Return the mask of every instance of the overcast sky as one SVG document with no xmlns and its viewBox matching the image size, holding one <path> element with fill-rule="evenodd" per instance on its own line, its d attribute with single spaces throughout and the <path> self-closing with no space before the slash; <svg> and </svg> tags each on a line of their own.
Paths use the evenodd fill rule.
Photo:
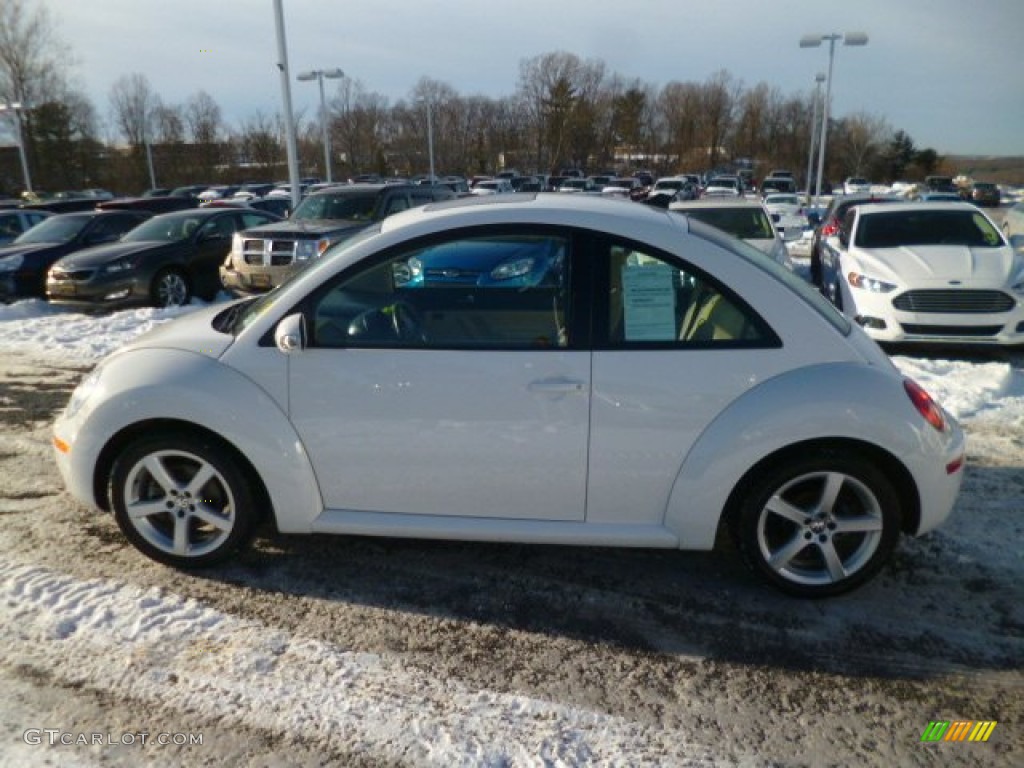
<svg viewBox="0 0 1024 768">
<path fill-rule="evenodd" d="M 463 95 L 508 96 L 516 90 L 521 60 L 561 50 L 604 62 L 608 72 L 660 86 L 672 81 L 703 81 L 722 68 L 748 87 L 764 81 L 788 96 L 812 91 L 815 73 L 827 71 L 829 48 L 799 49 L 801 35 L 864 31 L 870 38 L 867 48 L 837 46 L 833 79 L 833 115 L 868 112 L 907 132 L 919 148 L 931 147 L 944 154 L 1024 155 L 1024 0 L 582 0 L 283 0 L 290 72 L 338 67 L 366 88 L 394 102 L 407 97 L 423 75 L 447 84 Z M 140 72 L 166 104 L 181 104 L 202 88 L 220 105 L 228 125 L 235 127 L 258 112 L 268 116 L 282 109 L 273 0 L 27 0 L 50 7 L 60 37 L 70 45 L 75 61 L 71 72 L 105 120 L 109 115 L 109 89 L 120 76 Z M 293 108 L 311 116 L 319 106 L 316 83 L 292 83 Z"/>
</svg>

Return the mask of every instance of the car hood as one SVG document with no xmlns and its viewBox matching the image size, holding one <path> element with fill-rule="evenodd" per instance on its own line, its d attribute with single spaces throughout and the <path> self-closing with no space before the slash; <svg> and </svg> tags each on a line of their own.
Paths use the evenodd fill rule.
<svg viewBox="0 0 1024 768">
<path fill-rule="evenodd" d="M 117 350 L 116 355 L 140 349 L 171 349 L 194 352 L 212 358 L 218 358 L 230 347 L 234 340 L 233 335 L 215 330 L 212 325 L 213 318 L 227 308 L 228 304 L 216 304 L 181 316 L 158 326 Z"/>
<path fill-rule="evenodd" d="M 13 244 L 0 247 L 0 260 L 10 256 L 15 256 L 30 257 L 34 255 L 47 255 L 64 247 L 67 244 L 61 243 L 28 243 L 24 244 Z"/>
<path fill-rule="evenodd" d="M 97 267 L 119 259 L 144 253 L 155 253 L 174 250 L 180 247 L 180 243 L 153 242 L 120 242 L 91 247 L 72 254 L 60 260 L 59 266 L 66 270 Z"/>
<path fill-rule="evenodd" d="M 863 264 L 865 271 L 880 277 L 888 277 L 907 285 L 941 283 L 948 284 L 954 281 L 967 285 L 991 287 L 1002 287 L 1023 269 L 1020 257 L 1015 256 L 1010 248 L 976 248 L 958 245 L 930 245 L 875 249 L 857 249 L 856 258 Z"/>
<path fill-rule="evenodd" d="M 306 220 L 289 220 L 265 225 L 245 231 L 244 236 L 255 235 L 272 237 L 276 235 L 283 236 L 294 236 L 299 233 L 313 237 L 323 234 L 329 234 L 347 230 L 356 230 L 368 226 L 373 222 L 361 221 L 322 219 L 308 219 Z"/>
</svg>

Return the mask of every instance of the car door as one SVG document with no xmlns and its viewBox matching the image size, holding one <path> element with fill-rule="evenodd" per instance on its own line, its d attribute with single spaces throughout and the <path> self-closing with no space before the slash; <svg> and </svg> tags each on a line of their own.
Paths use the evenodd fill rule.
<svg viewBox="0 0 1024 768">
<path fill-rule="evenodd" d="M 493 518 L 576 521 L 584 519 L 590 398 L 590 352 L 573 346 L 570 339 L 569 238 L 559 232 L 488 229 L 453 233 L 401 247 L 370 264 L 347 271 L 309 298 L 305 311 L 309 343 L 301 353 L 289 356 L 289 410 L 318 478 L 325 506 L 332 509 Z"/>
<path fill-rule="evenodd" d="M 722 284 L 709 275 L 663 253 L 631 243 L 610 241 L 595 250 L 595 270 L 593 386 L 587 523 L 661 525 L 681 464 L 699 437 L 726 406 L 760 380 L 767 379 L 788 363 L 778 352 L 779 338 L 733 288 Z"/>
</svg>

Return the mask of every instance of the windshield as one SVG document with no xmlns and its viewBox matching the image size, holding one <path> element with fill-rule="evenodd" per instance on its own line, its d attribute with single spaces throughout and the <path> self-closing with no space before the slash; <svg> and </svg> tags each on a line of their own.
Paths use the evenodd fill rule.
<svg viewBox="0 0 1024 768">
<path fill-rule="evenodd" d="M 193 215 L 176 215 L 158 216 L 141 224 L 122 237 L 122 241 L 131 242 L 175 242 L 189 238 L 203 222 L 206 218 Z"/>
<path fill-rule="evenodd" d="M 61 215 L 48 218 L 25 232 L 15 239 L 14 243 L 20 244 L 27 243 L 63 243 L 72 241 L 85 227 L 91 221 L 92 216 Z"/>
<path fill-rule="evenodd" d="M 765 203 L 771 205 L 777 205 L 781 204 L 790 205 L 799 205 L 799 201 L 796 195 L 770 195 L 765 198 Z"/>
<path fill-rule="evenodd" d="M 858 223 L 854 244 L 864 248 L 896 248 L 902 246 L 948 245 L 975 247 L 999 247 L 1003 245 L 1002 237 L 993 225 L 982 213 L 967 210 L 937 211 L 890 211 L 862 214 Z"/>
<path fill-rule="evenodd" d="M 659 180 L 655 185 L 655 190 L 661 190 L 665 189 L 672 190 L 680 190 L 683 186 L 685 182 L 684 180 Z"/>
<path fill-rule="evenodd" d="M 728 208 L 709 207 L 707 208 L 683 209 L 684 213 L 689 216 L 741 239 L 773 239 L 775 235 L 770 221 L 763 210 L 758 207 Z"/>
<path fill-rule="evenodd" d="M 376 192 L 362 194 L 320 194 L 307 197 L 296 209 L 292 217 L 293 220 L 320 220 L 324 219 L 335 220 L 372 221 L 378 196 Z"/>
</svg>

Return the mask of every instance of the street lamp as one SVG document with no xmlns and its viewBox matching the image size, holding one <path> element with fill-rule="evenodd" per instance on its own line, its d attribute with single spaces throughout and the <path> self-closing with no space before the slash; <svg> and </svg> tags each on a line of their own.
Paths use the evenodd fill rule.
<svg viewBox="0 0 1024 768">
<path fill-rule="evenodd" d="M 436 183 L 434 160 L 433 133 L 432 122 L 432 104 L 429 98 L 426 101 L 426 108 L 428 135 L 429 180 L 428 183 L 432 185 Z"/>
<path fill-rule="evenodd" d="M 821 99 L 821 86 L 827 77 L 822 73 L 818 73 L 815 78 L 816 85 L 812 111 L 812 129 L 810 143 L 809 156 L 806 177 L 806 194 L 808 205 L 812 203 L 812 197 L 811 192 L 812 186 L 811 182 L 813 170 L 814 151 L 817 140 L 818 122 L 818 106 Z M 813 200 L 813 206 L 816 208 L 818 203 L 816 195 Z"/>
<path fill-rule="evenodd" d="M 820 197 L 827 137 L 827 128 L 828 124 L 835 44 L 837 40 L 842 40 L 845 46 L 866 46 L 869 37 L 863 32 L 853 32 L 845 35 L 834 33 L 823 35 L 804 35 L 800 40 L 799 44 L 801 48 L 820 47 L 825 40 L 829 40 L 829 63 L 826 84 L 826 92 L 823 107 L 821 136 L 815 198 Z"/>
<path fill-rule="evenodd" d="M 319 84 L 319 90 L 321 110 L 321 123 L 325 157 L 326 182 L 332 182 L 330 135 L 323 82 L 324 78 L 331 79 L 338 79 L 344 77 L 343 71 L 338 68 L 326 70 L 313 70 L 297 75 L 297 80 L 304 82 L 317 80 Z"/>
<path fill-rule="evenodd" d="M 8 103 L 0 104 L 0 112 L 5 112 L 9 111 L 12 113 L 22 169 L 25 191 L 31 193 L 32 187 L 21 127 L 21 120 L 19 113 L 30 108 L 23 105 L 19 102 Z"/>
</svg>

